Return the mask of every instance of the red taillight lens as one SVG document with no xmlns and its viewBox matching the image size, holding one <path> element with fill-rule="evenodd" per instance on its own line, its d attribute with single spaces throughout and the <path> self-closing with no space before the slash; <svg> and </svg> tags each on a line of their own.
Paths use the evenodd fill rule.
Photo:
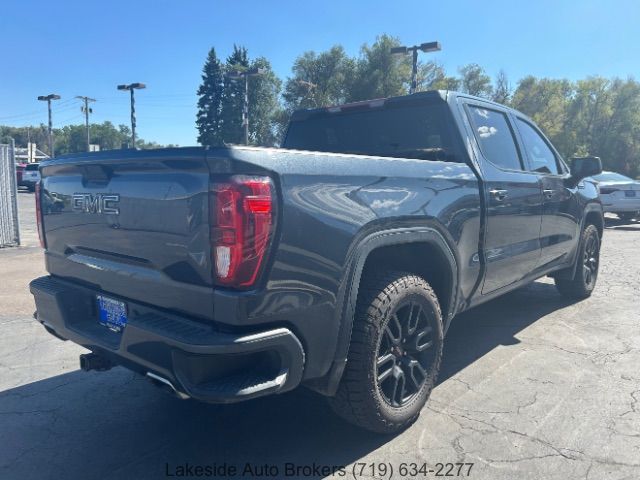
<svg viewBox="0 0 640 480">
<path fill-rule="evenodd" d="M 46 248 L 46 246 L 43 228 L 42 220 L 41 197 L 41 186 L 39 181 L 35 185 L 35 193 L 36 213 L 36 217 L 37 227 L 40 244 L 42 248 Z"/>
<path fill-rule="evenodd" d="M 254 284 L 265 258 L 273 230 L 274 216 L 274 188 L 270 177 L 234 176 L 227 181 L 213 184 L 210 200 L 212 253 L 216 283 L 226 286 L 240 288 L 248 288 Z"/>
</svg>

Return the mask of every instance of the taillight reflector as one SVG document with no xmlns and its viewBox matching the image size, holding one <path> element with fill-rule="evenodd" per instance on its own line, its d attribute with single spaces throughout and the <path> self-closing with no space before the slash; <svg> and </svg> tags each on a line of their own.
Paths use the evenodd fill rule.
<svg viewBox="0 0 640 480">
<path fill-rule="evenodd" d="M 274 194 L 273 183 L 269 177 L 237 176 L 230 177 L 228 181 L 213 184 L 210 199 L 211 225 L 211 238 L 215 280 L 217 284 L 237 288 L 248 288 L 254 284 L 264 261 L 273 230 L 274 214 L 273 198 Z"/>
</svg>

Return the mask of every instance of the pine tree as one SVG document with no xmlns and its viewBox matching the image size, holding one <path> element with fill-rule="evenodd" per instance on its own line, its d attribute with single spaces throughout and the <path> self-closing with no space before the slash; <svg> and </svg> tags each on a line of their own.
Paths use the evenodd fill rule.
<svg viewBox="0 0 640 480">
<path fill-rule="evenodd" d="M 207 60 L 203 68 L 202 83 L 197 92 L 199 97 L 196 123 L 199 133 L 198 142 L 203 145 L 207 145 L 218 146 L 223 144 L 223 126 L 222 107 L 224 80 L 224 72 L 223 67 L 217 56 L 214 48 L 210 49 Z"/>
<path fill-rule="evenodd" d="M 244 79 L 237 80 L 225 75 L 222 99 L 222 136 L 226 143 L 241 144 L 244 140 L 244 133 L 242 121 L 242 113 L 244 102 L 244 92 L 245 90 Z M 247 49 L 240 46 L 234 45 L 233 51 L 230 56 L 226 59 L 225 70 L 226 73 L 242 72 L 249 68 L 249 63 Z"/>
</svg>

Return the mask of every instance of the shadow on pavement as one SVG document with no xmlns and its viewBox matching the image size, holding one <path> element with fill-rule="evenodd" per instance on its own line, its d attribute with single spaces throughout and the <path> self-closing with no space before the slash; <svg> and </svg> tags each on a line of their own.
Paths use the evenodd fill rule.
<svg viewBox="0 0 640 480">
<path fill-rule="evenodd" d="M 76 371 L 35 382 L 0 393 L 0 435 L 3 439 L 0 455 L 0 478 L 84 478 L 165 478 L 167 465 L 170 472 L 183 463 L 207 465 L 234 465 L 242 469 L 247 461 L 257 465 L 279 465 L 281 477 L 286 461 L 301 465 L 348 465 L 395 438 L 367 433 L 344 423 L 332 414 L 323 398 L 301 388 L 291 393 L 233 405 L 219 406 L 177 400 L 153 388 L 146 380 L 121 368 L 105 373 L 87 373 Z M 535 283 L 468 312 L 455 319 L 448 333 L 440 384 L 498 346 L 517 343 L 516 334 L 548 313 L 568 305 L 551 284 Z"/>
</svg>

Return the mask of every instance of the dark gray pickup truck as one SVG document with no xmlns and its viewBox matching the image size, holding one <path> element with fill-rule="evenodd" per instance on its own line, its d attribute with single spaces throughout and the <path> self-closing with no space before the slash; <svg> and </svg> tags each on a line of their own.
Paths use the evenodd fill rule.
<svg viewBox="0 0 640 480">
<path fill-rule="evenodd" d="M 104 370 L 118 364 L 139 372 L 180 397 L 212 402 L 232 402 L 285 391 L 303 385 L 327 396 L 339 415 L 372 431 L 391 432 L 405 427 L 417 417 L 437 379 L 447 328 L 456 314 L 547 275 L 553 276 L 560 293 L 576 298 L 589 297 L 596 281 L 604 217 L 596 186 L 586 178 L 602 170 L 596 157 L 574 159 L 570 168 L 533 122 L 517 111 L 477 98 L 450 92 L 425 93 L 294 113 L 282 148 L 185 148 L 139 151 L 113 151 L 62 157 L 43 163 L 37 197 L 39 228 L 49 275 L 35 280 L 30 285 L 37 307 L 37 320 L 53 335 L 82 345 L 91 351 L 80 358 L 83 370 Z"/>
</svg>

